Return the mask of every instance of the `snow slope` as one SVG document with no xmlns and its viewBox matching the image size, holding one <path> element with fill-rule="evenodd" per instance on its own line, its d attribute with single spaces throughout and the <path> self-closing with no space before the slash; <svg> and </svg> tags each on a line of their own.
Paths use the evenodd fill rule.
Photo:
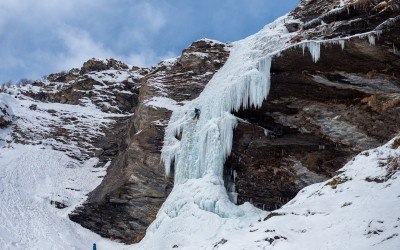
<svg viewBox="0 0 400 250">
<path fill-rule="evenodd" d="M 86 107 L 74 105 L 67 105 L 35 102 L 31 100 L 18 100 L 7 94 L 0 94 L 0 103 L 8 105 L 9 114 L 13 114 L 14 124 L 0 131 L 0 249 L 90 249 L 91 245 L 95 242 L 99 245 L 99 249 L 124 249 L 128 247 L 105 239 L 78 225 L 69 220 L 68 215 L 74 208 L 86 199 L 85 195 L 99 185 L 106 172 L 106 168 L 93 168 L 98 162 L 97 158 L 89 158 L 77 144 L 65 142 L 51 138 L 46 139 L 52 124 L 57 124 L 62 127 L 62 118 L 66 116 L 74 116 L 82 124 L 91 128 L 87 136 L 98 136 L 102 127 L 109 125 L 112 121 L 107 119 L 108 115 L 90 105 Z M 13 142 L 13 138 L 11 134 L 16 127 L 25 132 L 26 142 L 38 145 L 25 145 Z M 66 124 L 64 128 L 72 134 L 80 132 L 81 126 L 70 126 Z M 68 206 L 63 209 L 56 208 L 56 202 Z M 53 116 L 46 111 L 51 108 L 56 111 L 57 115 Z M 32 110 L 27 107 L 33 104 L 37 104 L 37 110 Z M 83 161 L 76 160 L 77 156 L 88 159 Z"/>
</svg>

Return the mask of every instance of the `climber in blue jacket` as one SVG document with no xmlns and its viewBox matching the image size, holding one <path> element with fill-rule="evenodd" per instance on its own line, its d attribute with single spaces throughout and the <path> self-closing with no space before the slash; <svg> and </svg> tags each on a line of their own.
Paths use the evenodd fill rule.
<svg viewBox="0 0 400 250">
<path fill-rule="evenodd" d="M 94 250 L 98 249 L 96 248 L 96 244 L 94 242 L 93 246 L 93 250 Z"/>
<path fill-rule="evenodd" d="M 195 115 L 193 119 L 194 121 L 197 117 L 197 121 L 198 119 L 199 121 L 200 109 L 195 108 Z"/>
</svg>

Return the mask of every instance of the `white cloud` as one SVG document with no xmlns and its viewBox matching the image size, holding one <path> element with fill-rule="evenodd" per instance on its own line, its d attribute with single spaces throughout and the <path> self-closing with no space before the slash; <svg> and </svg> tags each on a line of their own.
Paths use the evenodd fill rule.
<svg viewBox="0 0 400 250">
<path fill-rule="evenodd" d="M 66 48 L 66 53 L 59 53 L 58 63 L 57 63 L 59 70 L 64 69 L 69 69 L 75 67 L 81 67 L 84 62 L 93 57 L 98 58 L 109 58 L 114 56 L 114 53 L 110 50 L 104 47 L 104 45 L 100 42 L 95 42 L 87 31 L 67 26 L 64 25 L 58 32 L 59 37 L 63 40 L 63 44 Z"/>
<path fill-rule="evenodd" d="M 157 65 L 157 63 L 166 59 L 174 58 L 178 56 L 174 52 L 170 51 L 164 54 L 160 55 L 156 54 L 153 50 L 150 49 L 146 51 L 143 51 L 139 54 L 134 54 L 136 53 L 131 54 L 127 57 L 122 57 L 122 60 L 126 62 L 131 65 L 144 66 Z"/>
<path fill-rule="evenodd" d="M 149 66 L 169 56 L 176 56 L 170 52 L 159 55 L 150 47 L 155 38 L 167 23 L 163 6 L 142 0 L 133 1 L 101 0 L 91 0 L 87 1 L 73 0 L 66 1 L 58 0 L 0 0 L 0 35 L 5 39 L 0 39 L 0 52 L 3 56 L 0 58 L 1 76 L 6 72 L 21 72 L 19 76 L 10 77 L 16 79 L 27 76 L 35 78 L 45 73 L 69 69 L 73 67 L 81 67 L 84 62 L 91 58 L 116 58 L 132 65 Z"/>
</svg>

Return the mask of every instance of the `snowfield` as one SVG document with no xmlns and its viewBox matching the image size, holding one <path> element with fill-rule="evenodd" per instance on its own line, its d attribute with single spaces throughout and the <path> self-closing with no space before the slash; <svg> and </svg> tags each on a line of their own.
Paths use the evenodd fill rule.
<svg viewBox="0 0 400 250">
<path fill-rule="evenodd" d="M 101 128 L 113 122 L 107 118 L 109 114 L 103 113 L 91 105 L 85 106 L 44 103 L 36 102 L 28 99 L 19 100 L 7 94 L 0 94 L 1 105 L 7 105 L 9 113 L 14 120 L 13 125 L 0 131 L 0 249 L 4 250 L 23 249 L 41 250 L 46 249 L 90 249 L 94 242 L 100 245 L 99 249 L 124 249 L 128 247 L 105 239 L 69 220 L 68 215 L 74 208 L 86 200 L 86 195 L 102 182 L 102 178 L 106 173 L 106 168 L 93 168 L 98 162 L 97 158 L 87 156 L 80 145 L 50 138 L 46 139 L 52 125 L 57 124 L 62 127 L 62 118 L 66 116 L 73 116 L 83 126 L 91 127 L 91 131 L 84 131 L 88 137 L 100 135 Z M 25 145 L 13 142 L 11 134 L 16 127 L 25 132 L 25 142 L 38 145 Z M 66 125 L 63 127 L 72 134 L 81 132 L 82 127 Z M 50 109 L 55 110 L 57 115 L 53 116 L 46 111 Z M 38 106 L 35 111 L 28 108 L 33 104 Z M 87 160 L 79 161 L 76 157 L 87 158 Z M 55 208 L 56 206 L 68 206 L 62 209 Z"/>
</svg>

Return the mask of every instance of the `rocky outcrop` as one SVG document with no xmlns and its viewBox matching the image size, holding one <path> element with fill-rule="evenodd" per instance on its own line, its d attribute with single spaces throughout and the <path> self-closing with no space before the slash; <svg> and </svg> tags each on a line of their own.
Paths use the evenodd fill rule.
<svg viewBox="0 0 400 250">
<path fill-rule="evenodd" d="M 173 174 L 165 179 L 164 167 L 160 160 L 160 156 L 165 127 L 167 124 L 173 109 L 180 106 L 185 101 L 191 100 L 198 96 L 216 71 L 224 64 L 230 54 L 227 45 L 207 39 L 203 39 L 195 42 L 181 53 L 181 57 L 160 62 L 158 66 L 149 71 L 137 68 L 133 69 L 141 72 L 141 86 L 138 92 L 138 104 L 135 108 L 128 132 L 117 156 L 108 169 L 107 173 L 101 185 L 91 192 L 87 201 L 83 206 L 78 208 L 70 215 L 70 219 L 95 232 L 105 237 L 116 238 L 128 243 L 137 242 L 143 237 L 147 228 L 154 219 L 159 209 L 167 197 L 173 186 Z"/>
<path fill-rule="evenodd" d="M 77 105 L 85 105 L 89 102 L 97 106 L 104 112 L 120 114 L 131 114 L 138 103 L 138 95 L 142 76 L 150 71 L 150 69 L 135 67 L 131 69 L 123 62 L 113 59 L 99 60 L 101 59 L 91 59 L 84 63 L 81 69 L 73 69 L 68 72 L 62 72 L 49 75 L 46 81 L 42 82 L 38 81 L 29 86 L 28 90 L 22 90 L 21 93 L 41 102 L 48 102 Z"/>
<path fill-rule="evenodd" d="M 355 5 L 343 10 L 333 11 L 339 2 L 329 1 L 304 1 L 290 14 L 307 23 L 288 23 L 286 26 L 291 33 L 301 28 L 300 36 L 291 41 L 295 43 L 322 36 L 327 38 L 340 37 L 363 33 L 373 30 L 386 20 L 393 20 L 389 29 L 385 30 L 373 41 L 366 36 L 357 36 L 344 42 L 344 49 L 338 44 L 321 45 L 321 57 L 316 64 L 308 52 L 304 53 L 301 47 L 294 47 L 273 58 L 271 72 L 271 88 L 269 96 L 260 109 L 241 110 L 236 115 L 242 119 L 234 133 L 233 150 L 225 165 L 225 179 L 230 183 L 235 182 L 234 188 L 238 195 L 238 205 L 250 200 L 261 209 L 272 210 L 280 207 L 296 195 L 299 190 L 311 184 L 331 178 L 344 163 L 361 151 L 379 146 L 391 139 L 400 129 L 400 53 L 394 49 L 400 46 L 399 40 L 400 28 L 398 19 L 390 19 L 400 14 L 395 2 L 390 8 L 376 8 L 381 1 L 376 1 L 361 8 Z M 227 189 L 234 189 L 228 185 Z"/>
<path fill-rule="evenodd" d="M 65 72 L 65 71 L 57 73 L 51 74 L 47 77 L 47 80 L 51 82 L 68 82 L 74 80 L 79 76 L 80 71 L 78 68 L 74 68 L 69 71 L 70 72 Z"/>
<path fill-rule="evenodd" d="M 92 58 L 94 59 L 89 60 L 83 64 L 83 66 L 80 71 L 80 74 L 84 74 L 90 72 L 96 71 L 98 72 L 107 70 L 111 69 L 118 70 L 126 70 L 130 68 L 124 63 L 120 61 L 113 59 L 104 59 L 106 60 Z"/>
<path fill-rule="evenodd" d="M 5 104 L 1 105 L 3 103 L 0 103 L 1 107 L 0 105 L 0 128 L 2 128 L 6 127 L 11 124 L 12 120 L 12 114 L 10 114 L 10 110 L 9 107 Z"/>
<path fill-rule="evenodd" d="M 0 96 L 3 98 L 0 98 L 0 129 L 8 126 L 12 123 L 14 116 L 13 110 L 12 110 L 8 104 L 7 100 L 12 99 L 8 97 L 8 95 L 0 93 Z"/>
</svg>

